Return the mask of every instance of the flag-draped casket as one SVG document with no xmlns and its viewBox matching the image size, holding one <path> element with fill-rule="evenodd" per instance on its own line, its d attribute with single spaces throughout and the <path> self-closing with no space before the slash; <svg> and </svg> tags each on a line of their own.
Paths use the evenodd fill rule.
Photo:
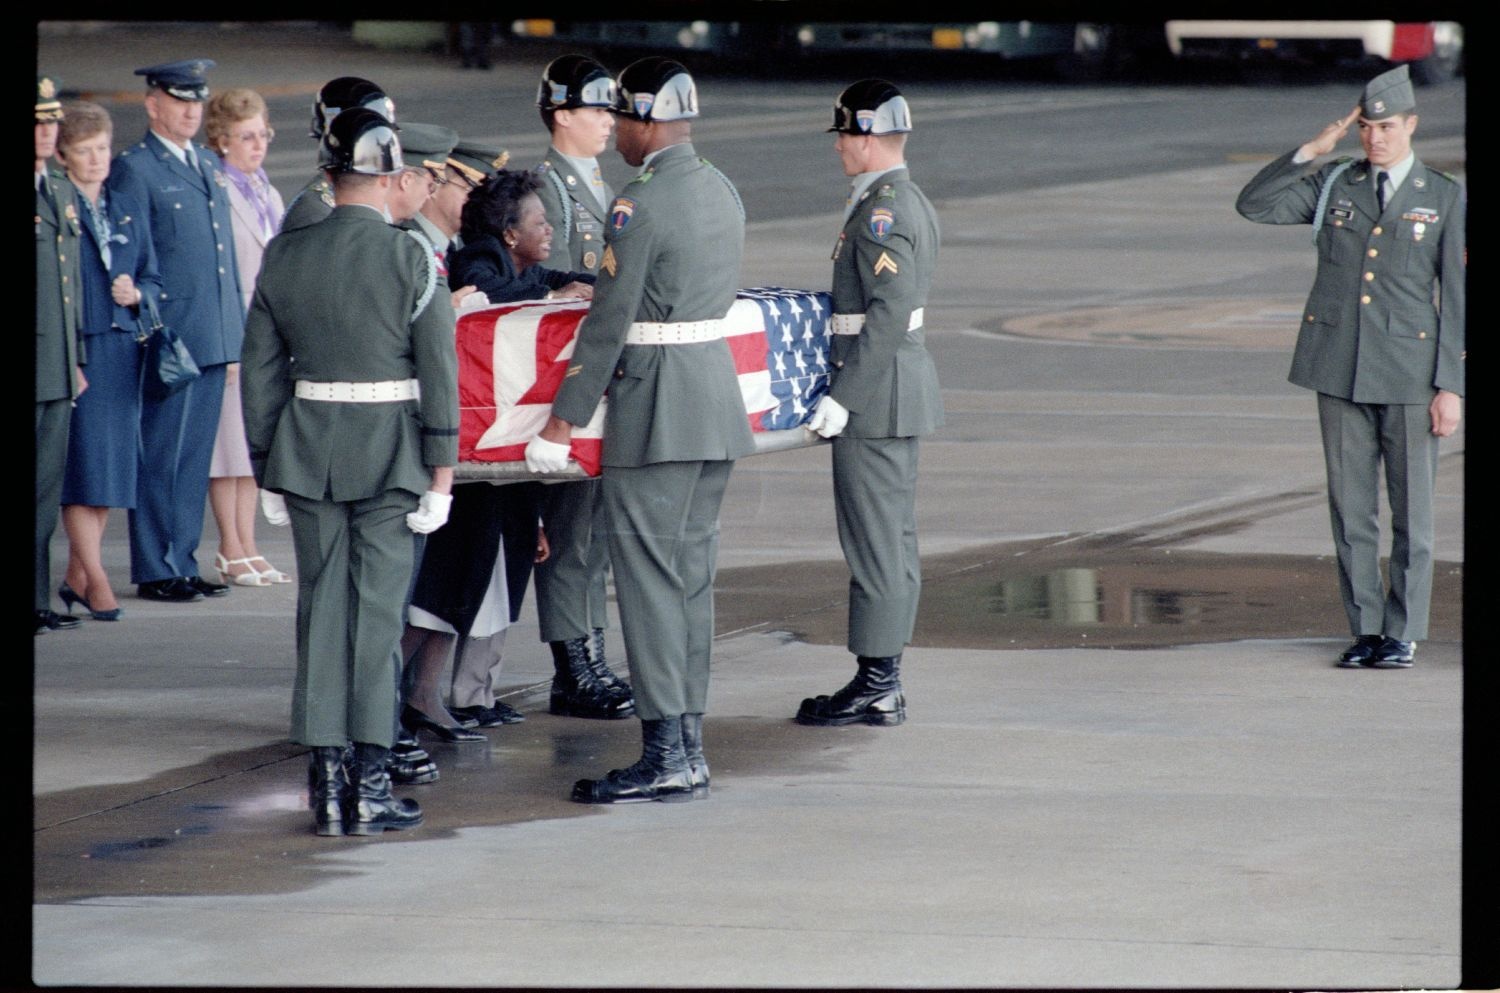
<svg viewBox="0 0 1500 993">
<path fill-rule="evenodd" d="M 460 413 L 460 463 L 524 463 L 524 447 L 544 426 L 571 357 L 578 327 L 588 312 L 588 303 L 533 301 L 487 307 L 462 314 L 457 323 Z M 827 388 L 830 293 L 772 288 L 741 289 L 725 320 L 725 337 L 732 354 L 752 431 L 765 435 L 801 427 Z M 587 426 L 573 431 L 572 456 L 589 475 L 598 475 L 607 396 Z"/>
</svg>

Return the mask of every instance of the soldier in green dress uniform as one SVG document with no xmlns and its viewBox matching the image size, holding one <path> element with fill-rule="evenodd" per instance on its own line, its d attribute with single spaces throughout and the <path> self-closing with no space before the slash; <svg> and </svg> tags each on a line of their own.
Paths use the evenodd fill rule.
<svg viewBox="0 0 1500 993">
<path fill-rule="evenodd" d="M 609 394 L 601 461 L 608 537 L 636 710 L 643 723 L 643 755 L 637 763 L 597 780 L 579 780 L 571 796 L 583 804 L 685 799 L 707 795 L 710 775 L 702 750 L 702 724 L 709 678 L 719 506 L 735 460 L 755 449 L 723 323 L 737 292 L 744 239 L 744 210 L 730 180 L 693 150 L 689 122 L 698 115 L 696 86 L 685 68 L 667 58 L 647 57 L 626 68 L 618 78 L 616 147 L 627 163 L 646 167 L 612 202 L 594 297 L 545 428 L 527 447 L 527 465 L 537 472 L 565 469 L 572 429 L 588 423 L 607 387 Z"/>
<path fill-rule="evenodd" d="M 1406 668 L 1413 664 L 1416 643 L 1427 635 L 1434 543 L 1432 508 L 1439 440 L 1458 428 L 1465 377 L 1465 197 L 1457 180 L 1420 162 L 1410 147 L 1418 116 L 1406 65 L 1373 78 L 1352 113 L 1325 126 L 1317 137 L 1271 162 L 1244 187 L 1235 206 L 1244 217 L 1263 224 L 1313 224 L 1319 266 L 1298 333 L 1289 380 L 1317 393 L 1340 590 L 1354 641 L 1336 663 L 1343 668 Z M 1378 487 L 1383 463 L 1392 520 L 1388 589 L 1383 584 L 1379 564 Z M 1365 158 L 1344 157 L 1320 164 L 1356 120 Z"/>
<path fill-rule="evenodd" d="M 385 212 L 392 177 L 403 169 L 400 148 L 390 122 L 372 110 L 356 109 L 341 113 L 328 128 L 319 165 L 333 174 L 337 205 L 327 220 L 277 237 L 268 245 L 247 324 L 242 380 L 247 440 L 269 520 L 292 525 L 298 567 L 297 672 L 293 698 L 292 738 L 312 747 L 315 823 L 318 834 L 367 834 L 417 825 L 422 815 L 414 801 L 393 799 L 386 764 L 394 735 L 401 604 L 413 569 L 413 532 L 430 532 L 446 521 L 457 448 L 457 382 L 453 311 L 429 253 L 415 237 L 388 224 Z M 346 782 L 341 756 L 346 742 L 353 742 L 353 767 Z"/>
<path fill-rule="evenodd" d="M 842 549 L 851 572 L 847 646 L 856 657 L 857 676 L 837 692 L 803 700 L 796 718 L 800 723 L 824 726 L 852 724 L 897 725 L 905 719 L 905 699 L 898 668 L 914 628 L 921 583 L 914 510 L 919 438 L 943 424 L 943 409 L 934 365 L 924 345 L 924 313 L 939 246 L 939 229 L 934 208 L 910 178 L 904 159 L 906 136 L 912 129 L 910 110 L 899 90 L 887 81 L 868 78 L 842 91 L 834 108 L 835 150 L 851 183 L 844 225 L 834 246 L 829 391 L 816 405 L 808 429 L 833 441 L 833 474 L 836 520 Z"/>
<path fill-rule="evenodd" d="M 63 112 L 55 79 L 39 75 L 37 81 L 35 119 L 36 335 L 35 449 L 36 462 L 34 634 L 79 626 L 79 619 L 51 610 L 50 544 L 56 525 L 62 492 L 72 403 L 86 385 L 81 368 L 84 362 L 83 343 L 78 334 L 81 312 L 79 252 L 81 231 L 75 191 L 63 172 L 51 164 Z"/>
<path fill-rule="evenodd" d="M 549 485 L 541 489 L 540 510 L 551 555 L 535 569 L 539 634 L 552 652 L 555 672 L 548 708 L 555 714 L 606 719 L 629 717 L 633 710 L 631 688 L 611 670 L 605 658 L 606 592 L 609 557 L 600 480 L 590 479 Z M 617 86 L 603 65 L 586 56 L 571 54 L 554 59 L 544 70 L 537 97 L 540 116 L 552 139 L 543 161 L 534 170 L 543 179 L 538 194 L 554 234 L 550 268 L 597 274 L 603 254 L 605 227 L 614 193 L 603 177 L 596 157 L 605 150 L 613 127 Z"/>
</svg>

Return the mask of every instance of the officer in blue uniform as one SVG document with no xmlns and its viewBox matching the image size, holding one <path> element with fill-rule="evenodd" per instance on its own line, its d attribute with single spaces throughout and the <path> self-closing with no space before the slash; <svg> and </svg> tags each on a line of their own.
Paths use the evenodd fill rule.
<svg viewBox="0 0 1500 993">
<path fill-rule="evenodd" d="M 146 109 L 151 126 L 142 141 L 122 151 L 113 163 L 106 187 L 148 206 L 153 240 L 162 279 L 160 306 L 162 321 L 179 334 L 203 374 L 187 387 L 164 399 L 145 398 L 142 408 L 141 459 L 137 505 L 129 514 L 132 577 L 142 598 L 166 602 L 185 602 L 228 593 L 227 585 L 207 581 L 200 575 L 195 555 L 202 528 L 211 459 L 228 364 L 240 361 L 244 316 L 235 258 L 227 180 L 214 153 L 192 140 L 200 126 L 209 90 L 204 73 L 216 64 L 203 58 L 136 69 L 147 80 Z"/>
<path fill-rule="evenodd" d="M 1417 123 L 1414 93 L 1404 64 L 1371 79 L 1354 111 L 1325 127 L 1317 137 L 1271 162 L 1246 185 L 1235 204 L 1244 218 L 1261 223 L 1314 225 L 1319 266 L 1300 324 L 1289 381 L 1317 393 L 1341 596 L 1354 640 L 1336 663 L 1342 668 L 1407 668 L 1413 664 L 1416 642 L 1426 637 L 1433 565 L 1433 497 L 1439 441 L 1457 430 L 1465 384 L 1465 201 L 1457 180 L 1422 163 L 1410 146 Z M 1379 565 L 1378 492 L 1382 463 L 1391 510 L 1392 541 L 1386 589 Z M 1333 150 L 1355 120 L 1365 157 L 1316 162 Z"/>
</svg>

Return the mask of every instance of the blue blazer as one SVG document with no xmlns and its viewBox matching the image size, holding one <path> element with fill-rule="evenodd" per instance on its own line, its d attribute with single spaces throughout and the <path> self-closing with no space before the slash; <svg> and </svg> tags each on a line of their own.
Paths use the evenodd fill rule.
<svg viewBox="0 0 1500 993">
<path fill-rule="evenodd" d="M 89 217 L 82 193 L 78 194 L 80 220 L 83 236 L 80 241 L 80 252 L 87 255 L 80 260 L 85 313 L 81 333 L 88 336 L 103 333 L 114 327 L 133 334 L 137 331 L 137 309 L 114 304 L 109 287 L 120 274 L 128 274 L 144 296 L 157 300 L 160 294 L 161 282 L 147 216 L 143 208 L 126 193 L 113 193 L 105 190 L 106 214 L 112 229 L 110 266 L 106 274 L 103 270 L 95 233 Z"/>
<path fill-rule="evenodd" d="M 201 169 L 196 173 L 169 151 L 162 139 L 149 132 L 141 142 L 122 151 L 113 162 L 106 185 L 111 194 L 122 194 L 148 207 L 148 222 L 161 278 L 159 305 L 163 321 L 179 335 L 200 367 L 239 361 L 243 337 L 244 313 L 234 252 L 228 182 L 215 155 L 199 144 L 193 146 Z"/>
<path fill-rule="evenodd" d="M 509 253 L 498 238 L 492 235 L 482 235 L 450 255 L 449 286 L 455 289 L 471 284 L 484 293 L 492 304 L 544 298 L 550 290 L 559 288 L 575 281 L 592 284 L 597 279 L 592 273 L 548 269 L 540 265 L 532 265 L 518 275 Z"/>
</svg>

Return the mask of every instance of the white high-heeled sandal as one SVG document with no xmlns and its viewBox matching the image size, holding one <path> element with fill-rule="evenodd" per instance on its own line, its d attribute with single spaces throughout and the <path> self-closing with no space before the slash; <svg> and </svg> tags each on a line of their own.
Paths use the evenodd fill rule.
<svg viewBox="0 0 1500 993">
<path fill-rule="evenodd" d="M 263 586 L 270 585 L 271 581 L 265 577 L 250 564 L 252 560 L 248 558 L 243 558 L 235 560 L 226 560 L 222 554 L 216 554 L 216 565 L 221 583 L 231 583 L 242 586 Z M 233 574 L 228 570 L 235 565 L 242 565 L 250 571 L 247 573 Z"/>
<path fill-rule="evenodd" d="M 264 556 L 259 555 L 248 558 L 249 562 L 259 561 L 264 562 L 267 568 L 257 570 L 259 574 L 267 579 L 268 583 L 285 584 L 293 581 L 291 576 L 273 567 Z"/>
</svg>

